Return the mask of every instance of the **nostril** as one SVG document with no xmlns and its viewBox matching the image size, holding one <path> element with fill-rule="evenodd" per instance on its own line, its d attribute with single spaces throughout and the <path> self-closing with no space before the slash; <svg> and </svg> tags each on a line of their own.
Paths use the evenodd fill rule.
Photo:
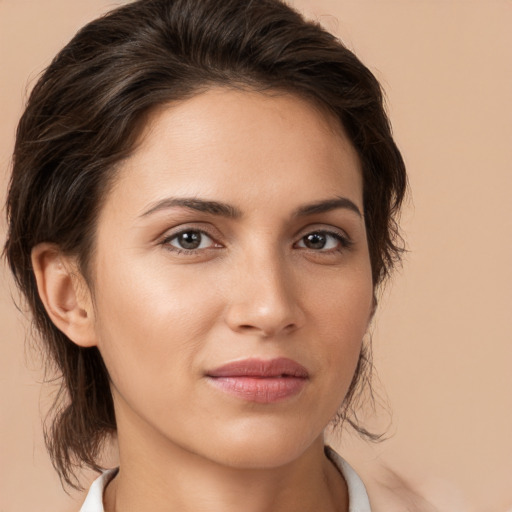
<svg viewBox="0 0 512 512">
<path fill-rule="evenodd" d="M 225 313 L 225 321 L 233 331 L 250 335 L 256 334 L 264 338 L 272 337 L 278 334 L 286 335 L 291 333 L 301 326 L 302 322 L 302 311 L 289 301 L 280 303 L 275 302 L 271 303 L 254 300 L 250 300 L 250 296 L 243 299 L 239 300 L 229 305 Z"/>
<path fill-rule="evenodd" d="M 243 324 L 239 325 L 237 330 L 240 332 L 244 332 L 249 333 L 258 331 L 264 337 L 270 337 L 277 333 L 277 332 L 281 332 L 285 333 L 293 331 L 295 327 L 295 324 L 291 323 L 282 328 L 278 327 L 265 327 L 263 326 L 259 327 L 255 325 L 247 324 Z"/>
</svg>

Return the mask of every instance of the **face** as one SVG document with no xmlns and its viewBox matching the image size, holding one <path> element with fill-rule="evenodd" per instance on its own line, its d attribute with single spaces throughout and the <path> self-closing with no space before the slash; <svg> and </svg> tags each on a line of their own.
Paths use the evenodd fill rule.
<svg viewBox="0 0 512 512">
<path fill-rule="evenodd" d="M 334 119 L 299 97 L 216 88 L 174 105 L 163 107 L 152 116 L 133 155 L 121 164 L 117 180 L 109 194 L 99 216 L 96 249 L 93 261 L 95 317 L 95 339 L 111 377 L 119 435 L 149 444 L 144 449 L 181 448 L 210 460 L 234 466 L 267 467 L 292 461 L 318 439 L 342 402 L 351 382 L 372 310 L 373 288 L 363 213 L 361 172 L 357 154 Z"/>
</svg>

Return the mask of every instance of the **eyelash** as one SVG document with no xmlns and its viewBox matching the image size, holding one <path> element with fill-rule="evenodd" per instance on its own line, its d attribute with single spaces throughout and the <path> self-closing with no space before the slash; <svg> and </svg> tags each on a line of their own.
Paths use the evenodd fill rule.
<svg viewBox="0 0 512 512">
<path fill-rule="evenodd" d="M 318 234 L 332 237 L 339 242 L 340 247 L 332 249 L 325 250 L 319 249 L 321 250 L 310 249 L 306 247 L 305 249 L 308 249 L 314 252 L 328 254 L 335 252 L 341 252 L 349 248 L 353 245 L 353 241 L 348 238 L 347 236 L 335 231 L 325 230 L 314 230 L 307 233 L 300 238 L 300 242 L 310 235 Z"/>
<path fill-rule="evenodd" d="M 214 237 L 206 231 L 202 229 L 194 228 L 190 228 L 186 229 L 183 229 L 166 237 L 162 240 L 161 245 L 165 246 L 167 250 L 177 254 L 193 255 L 197 254 L 202 251 L 205 251 L 211 249 L 221 248 L 221 245 L 216 243 Z M 189 249 L 181 248 L 171 245 L 171 241 L 186 233 L 198 233 L 202 236 L 205 236 L 211 239 L 214 245 L 217 244 L 219 247 L 211 247 L 200 249 Z"/>
<path fill-rule="evenodd" d="M 161 243 L 168 250 L 176 254 L 182 254 L 192 256 L 206 250 L 223 248 L 224 247 L 216 242 L 215 241 L 214 237 L 204 230 L 195 228 L 190 228 L 182 230 L 164 238 Z M 339 242 L 340 247 L 332 249 L 324 250 L 320 249 L 318 250 L 305 247 L 300 249 L 308 250 L 315 253 L 330 254 L 337 252 L 342 252 L 352 247 L 354 242 L 344 235 L 335 231 L 325 230 L 314 230 L 303 235 L 298 241 L 303 241 L 307 236 L 317 234 L 333 237 Z M 179 248 L 169 243 L 185 233 L 198 233 L 211 239 L 216 246 L 199 249 L 191 249 Z"/>
</svg>

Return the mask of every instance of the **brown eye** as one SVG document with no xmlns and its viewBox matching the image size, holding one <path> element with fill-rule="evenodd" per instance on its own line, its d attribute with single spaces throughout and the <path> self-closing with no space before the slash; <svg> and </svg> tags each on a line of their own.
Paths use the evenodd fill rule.
<svg viewBox="0 0 512 512">
<path fill-rule="evenodd" d="M 193 250 L 209 248 L 213 245 L 213 240 L 203 232 L 196 230 L 190 230 L 186 231 L 183 231 L 167 239 L 166 243 L 177 249 L 193 251 Z"/>
<path fill-rule="evenodd" d="M 298 247 L 305 248 L 318 251 L 325 250 L 332 250 L 340 247 L 345 245 L 341 236 L 337 234 L 333 233 L 319 231 L 310 233 L 303 237 L 301 239 L 298 243 Z"/>
<path fill-rule="evenodd" d="M 324 234 L 318 233 L 313 233 L 308 235 L 303 238 L 304 244 L 307 248 L 314 249 L 322 249 L 326 246 L 327 238 Z"/>
</svg>

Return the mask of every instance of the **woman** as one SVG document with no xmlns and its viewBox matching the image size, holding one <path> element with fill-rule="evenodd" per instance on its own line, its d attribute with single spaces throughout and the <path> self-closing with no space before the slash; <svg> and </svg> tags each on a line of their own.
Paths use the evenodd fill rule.
<svg viewBox="0 0 512 512">
<path fill-rule="evenodd" d="M 85 26 L 58 55 L 35 86 L 18 128 L 8 206 L 9 234 L 5 251 L 13 273 L 32 309 L 36 326 L 62 376 L 63 403 L 58 403 L 47 446 L 62 480 L 74 486 L 76 464 L 100 470 L 101 446 L 112 435 L 118 440 L 120 467 L 103 473 L 92 487 L 81 511 L 174 510 L 324 511 L 371 510 L 363 484 L 345 461 L 323 443 L 327 425 L 347 422 L 369 436 L 352 414 L 353 398 L 366 379 L 369 363 L 362 341 L 376 306 L 375 293 L 399 256 L 395 219 L 404 194 L 406 181 L 403 161 L 391 135 L 378 82 L 362 63 L 335 38 L 277 0 L 250 2 L 243 0 L 148 0 L 131 3 Z"/>
</svg>

